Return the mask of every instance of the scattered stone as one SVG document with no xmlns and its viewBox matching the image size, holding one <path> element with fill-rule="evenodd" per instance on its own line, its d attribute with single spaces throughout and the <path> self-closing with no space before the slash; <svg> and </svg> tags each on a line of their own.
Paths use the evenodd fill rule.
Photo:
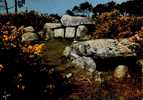
<svg viewBox="0 0 143 100">
<path fill-rule="evenodd" d="M 72 77 L 72 73 L 68 73 L 67 75 L 66 73 L 66 78 L 68 78 Z"/>
<path fill-rule="evenodd" d="M 22 36 L 22 38 L 21 42 L 25 42 L 38 40 L 38 37 L 36 33 L 28 32 L 26 34 L 25 32 Z"/>
<path fill-rule="evenodd" d="M 70 47 L 66 47 L 63 53 L 64 56 L 67 57 L 69 56 L 71 49 Z"/>
<path fill-rule="evenodd" d="M 121 80 L 122 80 L 126 77 L 129 77 L 127 76 L 128 74 L 128 67 L 124 65 L 120 65 L 116 67 L 113 74 L 114 78 Z"/>
<path fill-rule="evenodd" d="M 141 67 L 142 75 L 143 77 L 143 59 L 139 59 L 137 62 L 137 64 Z"/>
<path fill-rule="evenodd" d="M 30 32 L 34 32 L 35 31 L 33 27 L 31 26 L 26 27 L 24 29 L 24 33 Z"/>
<path fill-rule="evenodd" d="M 74 38 L 73 44 L 77 43 L 78 41 L 75 39 Z"/>
</svg>

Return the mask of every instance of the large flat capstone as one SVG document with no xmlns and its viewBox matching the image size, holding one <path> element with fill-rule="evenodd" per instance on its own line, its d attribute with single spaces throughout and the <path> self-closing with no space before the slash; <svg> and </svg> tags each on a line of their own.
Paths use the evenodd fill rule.
<svg viewBox="0 0 143 100">
<path fill-rule="evenodd" d="M 79 67 L 79 64 L 81 68 L 87 68 L 91 71 L 92 68 L 92 71 L 96 69 L 96 64 L 95 59 L 106 59 L 110 58 L 125 57 L 136 57 L 137 55 L 136 51 L 137 45 L 136 43 L 130 42 L 129 43 L 128 39 L 119 39 L 121 40 L 113 39 L 95 39 L 97 40 L 92 40 L 80 42 L 73 43 L 70 47 L 66 47 L 65 52 L 64 50 L 64 55 L 67 57 L 69 57 L 72 63 L 78 65 Z"/>
<path fill-rule="evenodd" d="M 92 55 L 92 56 L 94 55 L 96 57 L 106 58 L 110 57 L 125 56 L 136 56 L 136 52 L 135 50 L 136 44 L 132 42 L 129 42 L 128 39 L 123 39 L 119 40 L 115 39 L 97 39 L 95 40 L 91 40 L 82 42 L 78 42 L 74 44 L 71 46 L 72 50 L 72 51 L 76 51 L 76 54 L 83 56 L 88 56 Z"/>
</svg>

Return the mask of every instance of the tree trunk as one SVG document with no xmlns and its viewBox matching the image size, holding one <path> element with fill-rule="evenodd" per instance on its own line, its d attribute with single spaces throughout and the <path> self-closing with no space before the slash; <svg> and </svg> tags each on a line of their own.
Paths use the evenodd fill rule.
<svg viewBox="0 0 143 100">
<path fill-rule="evenodd" d="M 18 11 L 17 4 L 17 0 L 15 0 L 15 13 L 19 12 Z"/>
<path fill-rule="evenodd" d="M 8 7 L 7 0 L 4 0 L 6 13 L 8 14 Z"/>
</svg>

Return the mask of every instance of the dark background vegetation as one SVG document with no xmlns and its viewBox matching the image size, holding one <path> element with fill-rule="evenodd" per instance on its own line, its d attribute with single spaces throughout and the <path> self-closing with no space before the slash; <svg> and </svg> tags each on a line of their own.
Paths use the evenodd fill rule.
<svg viewBox="0 0 143 100">
<path fill-rule="evenodd" d="M 115 9 L 119 10 L 122 15 L 126 15 L 129 14 L 127 15 L 142 16 L 143 14 L 143 1 L 141 0 L 127 0 L 127 1 L 120 4 L 117 4 L 117 3 L 113 1 L 103 4 L 98 4 L 95 6 L 91 4 L 88 2 L 81 3 L 80 5 L 76 5 L 71 9 L 67 10 L 66 13 L 72 15 L 80 15 L 87 16 L 91 13 L 93 13 L 93 16 L 95 16 L 99 14 L 99 15 L 104 12 L 109 12 L 113 10 L 114 9 Z"/>
</svg>

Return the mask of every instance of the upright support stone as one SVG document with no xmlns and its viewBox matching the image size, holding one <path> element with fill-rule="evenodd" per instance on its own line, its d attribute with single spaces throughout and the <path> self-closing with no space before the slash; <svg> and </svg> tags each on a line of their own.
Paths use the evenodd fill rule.
<svg viewBox="0 0 143 100">
<path fill-rule="evenodd" d="M 57 28 L 55 29 L 54 30 L 54 37 L 57 38 L 63 38 L 64 36 L 64 28 Z"/>
<path fill-rule="evenodd" d="M 66 33 L 65 38 L 74 38 L 75 32 L 75 28 L 73 27 L 66 27 Z"/>
</svg>

